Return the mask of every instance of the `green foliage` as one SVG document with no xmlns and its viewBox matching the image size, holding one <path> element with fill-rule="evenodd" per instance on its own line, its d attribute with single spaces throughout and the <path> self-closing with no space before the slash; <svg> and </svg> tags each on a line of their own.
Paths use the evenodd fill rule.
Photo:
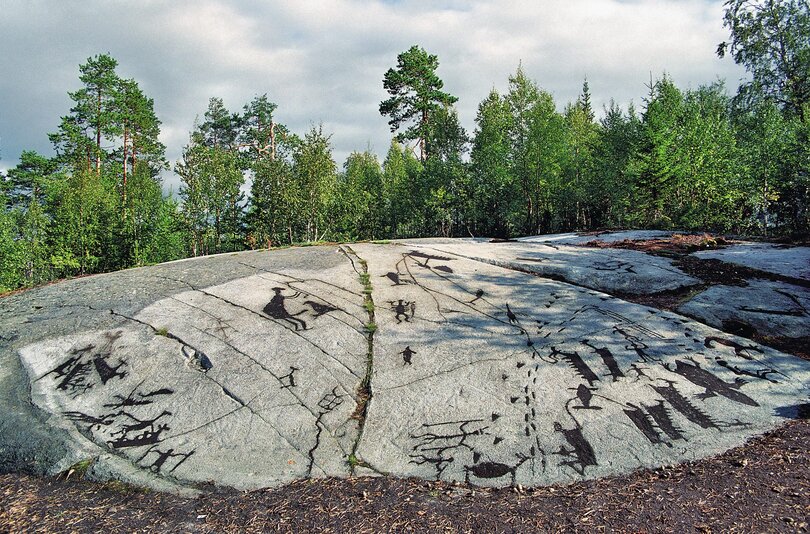
<svg viewBox="0 0 810 534">
<path fill-rule="evenodd" d="M 738 163 L 741 158 L 730 117 L 730 101 L 721 82 L 684 93 L 684 107 L 681 119 L 678 152 L 682 161 L 680 177 L 669 202 L 672 219 L 678 227 L 692 230 L 741 231 L 740 215 L 744 210 L 745 197 L 740 182 L 740 167 Z"/>
<path fill-rule="evenodd" d="M 317 129 L 313 126 L 293 151 L 293 173 L 295 180 L 290 206 L 296 216 L 294 227 L 290 227 L 290 234 L 304 241 L 321 241 L 334 230 L 336 206 L 335 192 L 337 185 L 336 165 L 332 158 L 330 142 L 330 136 L 325 135 L 321 125 Z"/>
<path fill-rule="evenodd" d="M 17 249 L 14 232 L 14 222 L 11 213 L 5 210 L 0 211 L 0 294 L 13 290 L 24 285 L 24 283 L 19 274 L 17 255 Z"/>
<path fill-rule="evenodd" d="M 740 99 L 748 108 L 764 97 L 776 103 L 791 116 L 803 117 L 805 107 L 810 101 L 810 7 L 806 0 L 726 0 L 725 5 L 724 24 L 730 31 L 731 42 L 719 44 L 717 54 L 722 58 L 728 50 L 736 63 L 744 65 L 751 75 L 752 80 L 743 84 L 739 92 Z"/>
<path fill-rule="evenodd" d="M 511 144 L 508 133 L 512 130 L 512 116 L 505 100 L 493 89 L 485 100 L 479 104 L 476 120 L 477 127 L 472 141 L 470 178 L 466 185 L 467 210 L 469 221 L 469 231 L 475 235 L 488 235 L 504 238 L 508 237 L 516 231 L 508 223 L 508 215 L 512 208 L 515 184 L 510 169 Z"/>
<path fill-rule="evenodd" d="M 181 180 L 180 201 L 163 195 L 160 175 L 167 166 L 153 102 L 133 80 L 119 77 L 116 60 L 106 55 L 95 56 L 79 67 L 81 88 L 68 94 L 74 104 L 50 136 L 57 154 L 52 158 L 24 151 L 17 166 L 0 179 L 0 293 L 57 278 L 119 269 L 198 255 L 296 243 L 304 245 L 330 240 L 375 240 L 419 236 L 490 236 L 497 237 L 622 226 L 765 234 L 805 239 L 810 235 L 810 116 L 807 112 L 807 4 L 789 0 L 728 0 L 725 19 L 734 40 L 726 49 L 754 75 L 732 101 L 721 82 L 681 91 L 668 76 L 650 81 L 641 116 L 631 104 L 625 111 L 611 101 L 597 122 L 587 80 L 579 97 L 559 111 L 552 97 L 517 67 L 503 96 L 493 89 L 478 106 L 473 135 L 468 137 L 436 72 L 438 59 L 417 46 L 399 55 L 397 67 L 385 73 L 384 86 L 391 96 L 379 106 L 394 131 L 407 126 L 392 142 L 382 165 L 371 151 L 351 153 L 338 173 L 327 132 L 314 126 L 300 138 L 274 119 L 277 106 L 262 94 L 232 114 L 219 98 L 211 98 L 201 121 L 195 124 L 175 170 Z M 418 139 L 419 156 L 399 141 Z M 370 278 L 363 276 L 364 292 L 370 297 Z M 376 329 L 371 317 L 367 331 Z M 242 191 L 250 184 L 249 199 Z"/>
<path fill-rule="evenodd" d="M 647 106 L 642 118 L 642 126 L 638 149 L 629 163 L 630 174 L 633 180 L 632 201 L 633 212 L 628 219 L 636 226 L 659 228 L 668 228 L 672 226 L 672 221 L 665 208 L 669 193 L 679 178 L 681 162 L 678 157 L 678 126 L 683 109 L 683 95 L 670 79 L 666 76 L 648 86 L 649 92 L 646 102 Z"/>
<path fill-rule="evenodd" d="M 590 207 L 595 205 L 600 194 L 599 184 L 596 178 L 594 153 L 599 135 L 599 125 L 594 122 L 594 113 L 591 107 L 589 87 L 585 80 L 582 93 L 576 102 L 567 106 L 564 114 L 566 134 L 566 156 L 562 174 L 563 182 L 553 201 L 561 213 L 555 218 L 557 227 L 563 229 L 583 229 L 593 226 L 594 210 Z M 602 214 L 596 212 L 597 218 Z"/>
<path fill-rule="evenodd" d="M 429 154 L 426 145 L 431 115 L 443 105 L 449 105 L 457 102 L 457 97 L 442 91 L 443 81 L 434 73 L 438 67 L 438 57 L 430 54 L 416 44 L 408 50 L 398 55 L 396 68 L 389 69 L 384 75 L 383 86 L 391 97 L 379 104 L 380 114 L 390 116 L 389 123 L 392 132 L 397 131 L 404 123 L 415 122 L 396 138 L 400 141 L 419 139 L 420 143 L 420 152 L 422 161 L 426 160 Z"/>
<path fill-rule="evenodd" d="M 369 152 L 359 153 L 355 152 L 349 155 L 344 165 L 344 172 L 338 177 L 336 207 L 339 214 L 338 225 L 334 235 L 346 240 L 373 239 L 383 235 L 385 224 L 383 178 L 383 172 L 380 164 L 375 155 Z"/>
<path fill-rule="evenodd" d="M 183 161 L 177 164 L 176 169 L 182 180 L 180 195 L 183 200 L 183 214 L 192 239 L 190 247 L 193 256 L 241 249 L 240 231 L 243 195 L 240 190 L 244 182 L 244 178 L 237 153 L 225 147 L 196 144 L 192 141 L 186 148 L 183 154 Z"/>
<path fill-rule="evenodd" d="M 754 215 L 755 229 L 766 235 L 773 233 L 801 238 L 810 235 L 810 225 L 808 218 L 810 199 L 810 120 L 805 112 L 804 118 L 783 115 L 773 102 L 761 101 L 754 109 L 737 117 L 737 129 L 743 156 L 744 175 L 747 179 L 743 185 L 748 192 L 747 199 Z"/>
<path fill-rule="evenodd" d="M 522 210 L 512 213 L 511 222 L 521 235 L 534 234 L 555 229 L 554 212 L 551 202 L 561 186 L 563 169 L 566 163 L 566 136 L 564 119 L 557 111 L 552 96 L 539 88 L 535 82 L 528 79 L 520 66 L 514 75 L 509 77 L 509 90 L 505 98 L 511 117 L 509 135 L 511 147 L 509 159 L 509 169 L 522 202 Z"/>
<path fill-rule="evenodd" d="M 604 112 L 604 116 L 601 120 L 593 153 L 593 171 L 588 200 L 588 207 L 590 214 L 590 228 L 619 227 L 625 225 L 631 211 L 630 198 L 632 190 L 629 163 L 641 141 L 641 122 L 632 105 L 625 114 L 612 100 Z"/>
<path fill-rule="evenodd" d="M 466 185 L 468 181 L 467 166 L 463 161 L 463 156 L 467 152 L 469 140 L 465 131 L 460 125 L 456 111 L 447 105 L 436 110 L 430 118 L 426 144 L 429 156 L 426 161 L 423 173 L 424 177 L 420 182 L 421 189 L 426 195 L 422 201 L 424 206 L 424 225 L 423 234 L 449 237 L 457 232 L 457 228 L 468 224 L 463 214 L 464 210 Z"/>
<path fill-rule="evenodd" d="M 412 237 L 420 234 L 424 223 L 420 218 L 421 212 L 419 208 L 421 205 L 422 189 L 420 185 L 423 166 L 410 150 L 393 140 L 383 164 L 383 184 L 385 207 L 385 223 L 388 235 L 392 237 Z"/>
</svg>

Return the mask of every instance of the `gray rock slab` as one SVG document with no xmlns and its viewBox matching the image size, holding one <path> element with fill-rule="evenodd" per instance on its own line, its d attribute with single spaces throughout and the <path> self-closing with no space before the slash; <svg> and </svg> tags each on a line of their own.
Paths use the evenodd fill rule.
<svg viewBox="0 0 810 534">
<path fill-rule="evenodd" d="M 699 284 L 700 280 L 688 275 L 673 265 L 669 259 L 632 250 L 607 248 L 601 249 L 543 242 L 509 242 L 486 244 L 467 240 L 454 242 L 402 241 L 439 254 L 445 254 L 472 259 L 508 268 L 534 273 L 543 276 L 560 279 L 570 283 L 610 293 L 649 294 L 679 289 Z"/>
<path fill-rule="evenodd" d="M 36 320 L 2 317 L 16 323 L 41 326 L 52 321 L 58 324 L 43 328 L 46 335 L 35 341 L 10 337 L 30 382 L 31 408 L 50 431 L 59 431 L 63 457 L 51 459 L 47 471 L 62 470 L 78 459 L 97 458 L 97 468 L 113 476 L 151 485 L 217 483 L 239 488 L 267 487 L 306 477 L 349 475 L 347 459 L 357 438 L 356 391 L 365 374 L 367 353 L 362 287 L 353 263 L 337 248 L 308 250 L 282 268 L 255 254 L 202 260 L 82 280 L 67 284 L 80 287 L 75 294 L 65 291 L 65 302 L 51 303 L 55 308 L 67 308 L 74 318 L 52 309 Z M 170 290 L 138 309 L 136 304 L 92 300 L 78 303 L 75 297 L 95 293 L 85 286 L 104 285 L 113 293 L 139 292 L 138 282 L 155 283 L 169 279 L 177 284 Z M 3 445 L 24 438 L 31 431 L 19 419 L 3 427 Z M 17 297 L 10 307 L 49 301 L 36 291 Z M 209 273 L 223 260 L 235 278 Z M 150 480 L 141 480 L 132 473 L 149 474 Z"/>
<path fill-rule="evenodd" d="M 810 337 L 810 290 L 799 286 L 785 283 L 755 279 L 749 281 L 746 287 L 730 286 L 713 286 L 695 296 L 678 308 L 679 312 L 697 319 L 706 324 L 722 329 L 730 321 L 749 326 L 764 335 L 794 338 Z"/>
<path fill-rule="evenodd" d="M 518 241 L 532 243 L 578 244 L 581 244 L 592 241 L 609 242 L 614 242 L 626 240 L 644 240 L 662 238 L 666 238 L 671 236 L 676 232 L 670 231 L 646 230 L 630 230 L 626 231 L 591 233 L 575 233 L 549 234 L 519 238 Z"/>
<path fill-rule="evenodd" d="M 515 271 L 517 264 L 569 263 L 588 249 L 538 243 L 489 244 L 474 240 L 440 243 L 434 240 L 412 244 L 334 246 L 222 255 L 67 281 L 0 299 L 0 466 L 4 469 L 29 469 L 56 474 L 80 460 L 95 458 L 91 475 L 176 491 L 211 483 L 243 489 L 273 486 L 308 477 L 386 474 L 468 482 L 484 485 L 535 485 L 617 474 L 641 467 L 666 465 L 723 451 L 794 416 L 810 394 L 810 364 L 677 315 L 632 304 L 588 288 Z M 601 262 L 623 262 L 629 257 L 590 256 L 576 265 L 594 276 L 638 276 L 652 285 L 656 269 L 676 279 L 683 273 L 643 262 L 600 269 Z M 360 278 L 367 273 L 371 277 L 374 329 L 367 328 L 372 316 Z M 371 378 L 371 396 L 362 420 L 361 384 Z M 362 462 L 352 469 L 353 454 Z"/>
<path fill-rule="evenodd" d="M 358 244 L 354 250 L 369 260 L 378 328 L 374 337 L 373 394 L 357 456 L 378 472 L 492 486 L 512 484 L 537 485 L 611 475 L 643 467 L 667 465 L 715 454 L 779 424 L 806 401 L 810 379 L 810 363 L 723 333 L 678 315 L 628 303 L 605 294 L 418 247 L 383 248 Z"/>
<path fill-rule="evenodd" d="M 738 243 L 722 249 L 695 252 L 693 255 L 702 259 L 716 259 L 727 262 L 734 263 L 748 267 L 797 279 L 810 280 L 810 247 L 804 247 L 781 245 L 765 243 Z"/>
</svg>

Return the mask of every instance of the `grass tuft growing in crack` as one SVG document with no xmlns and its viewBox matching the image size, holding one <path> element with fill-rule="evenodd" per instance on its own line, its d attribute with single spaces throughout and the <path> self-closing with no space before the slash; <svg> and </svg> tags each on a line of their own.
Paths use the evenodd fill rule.
<svg viewBox="0 0 810 534">
<path fill-rule="evenodd" d="M 358 434 L 352 450 L 347 460 L 353 474 L 356 467 L 367 465 L 355 455 L 362 437 L 369 404 L 372 394 L 372 384 L 374 345 L 374 335 L 377 329 L 377 325 L 375 321 L 375 307 L 372 295 L 373 289 L 369 272 L 367 261 L 359 257 L 349 246 L 344 246 L 344 254 L 355 257 L 361 269 L 358 273 L 359 280 L 362 286 L 362 291 L 364 298 L 363 306 L 367 313 L 367 321 L 364 325 L 367 339 L 367 357 L 365 374 L 357 389 L 357 405 L 352 415 L 358 422 Z"/>
</svg>

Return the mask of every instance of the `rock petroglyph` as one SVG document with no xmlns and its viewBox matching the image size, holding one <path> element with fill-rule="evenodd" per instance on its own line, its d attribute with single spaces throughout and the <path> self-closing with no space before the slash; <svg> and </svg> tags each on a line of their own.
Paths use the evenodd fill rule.
<svg viewBox="0 0 810 534">
<path fill-rule="evenodd" d="M 0 424 L 0 460 L 8 467 L 36 464 L 43 471 L 56 472 L 84 458 L 95 458 L 95 477 L 124 479 L 163 489 L 192 488 L 205 482 L 245 489 L 274 486 L 302 478 L 358 474 L 419 477 L 489 486 L 549 484 L 624 473 L 639 468 L 668 465 L 717 453 L 776 426 L 810 395 L 810 363 L 721 330 L 726 311 L 706 312 L 706 324 L 672 312 L 634 304 L 608 294 L 610 289 L 632 285 L 640 292 L 692 285 L 694 280 L 664 259 L 617 249 L 605 254 L 583 253 L 566 268 L 569 243 L 541 240 L 510 243 L 446 240 L 322 247 L 247 253 L 175 263 L 62 283 L 0 299 L 0 409 L 9 414 Z M 765 303 L 734 300 L 737 315 L 774 316 L 801 334 L 808 325 L 806 293 L 785 283 L 764 282 L 751 288 L 783 296 Z M 702 297 L 693 306 L 711 311 L 711 301 Z"/>
</svg>

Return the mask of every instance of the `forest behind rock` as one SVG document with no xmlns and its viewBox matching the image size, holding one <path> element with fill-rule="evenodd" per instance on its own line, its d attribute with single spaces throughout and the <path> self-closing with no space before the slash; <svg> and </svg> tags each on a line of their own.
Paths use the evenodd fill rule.
<svg viewBox="0 0 810 534">
<path fill-rule="evenodd" d="M 682 89 L 666 73 L 649 80 L 639 106 L 612 104 L 599 111 L 593 108 L 587 79 L 577 100 L 563 104 L 517 67 L 503 95 L 494 89 L 480 101 L 473 132 L 460 126 L 453 96 L 439 77 L 439 58 L 417 45 L 401 53 L 381 80 L 390 97 L 379 104 L 381 118 L 391 125 L 392 141 L 383 162 L 371 151 L 355 151 L 340 165 L 333 159 L 330 136 L 320 125 L 297 133 L 275 120 L 277 105 L 264 93 L 237 109 L 229 109 L 214 95 L 193 126 L 179 162 L 167 162 L 153 101 L 134 80 L 121 77 L 117 60 L 105 53 L 80 64 L 77 88 L 69 93 L 73 105 L 50 136 L 55 156 L 24 152 L 18 165 L 0 177 L 0 293 L 52 280 L 151 264 L 192 256 L 321 241 L 348 241 L 437 236 L 513 237 L 554 232 L 622 228 L 676 229 L 803 240 L 810 236 L 810 10 L 805 0 L 728 0 L 724 20 L 730 40 L 718 46 L 717 54 L 732 56 L 751 76 L 732 94 L 722 81 Z M 182 183 L 176 195 L 163 190 L 162 176 L 175 172 Z"/>
</svg>

